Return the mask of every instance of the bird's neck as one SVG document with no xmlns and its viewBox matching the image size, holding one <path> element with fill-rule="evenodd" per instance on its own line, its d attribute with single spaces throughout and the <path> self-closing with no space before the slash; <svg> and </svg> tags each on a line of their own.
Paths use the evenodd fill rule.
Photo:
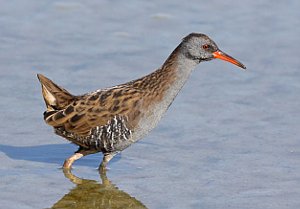
<svg viewBox="0 0 300 209">
<path fill-rule="evenodd" d="M 176 96 L 188 79 L 191 73 L 196 67 L 199 61 L 193 60 L 188 57 L 183 53 L 181 51 L 179 45 L 179 47 L 175 49 L 165 62 L 162 67 L 162 73 L 166 72 L 166 74 L 168 74 L 170 78 L 168 84 L 167 82 L 166 94 L 169 93 L 174 97 Z"/>
<path fill-rule="evenodd" d="M 141 113 L 138 122 L 138 124 L 135 128 L 135 134 L 136 134 L 133 138 L 134 141 L 144 136 L 151 130 L 156 126 L 181 89 L 189 77 L 191 73 L 198 63 L 194 60 L 189 59 L 183 54 L 182 54 L 178 47 L 177 47 L 165 62 L 161 68 L 150 74 L 142 78 L 135 81 L 131 84 L 134 88 L 138 88 L 142 90 L 142 95 L 141 95 L 139 112 Z"/>
<path fill-rule="evenodd" d="M 153 103 L 158 102 L 163 102 L 167 108 L 172 102 L 181 89 L 188 79 L 191 73 L 195 68 L 198 62 L 189 58 L 184 54 L 179 45 L 171 54 L 162 66 L 162 67 L 151 74 L 147 76 L 148 83 L 147 87 L 148 91 L 152 96 L 151 100 Z"/>
</svg>

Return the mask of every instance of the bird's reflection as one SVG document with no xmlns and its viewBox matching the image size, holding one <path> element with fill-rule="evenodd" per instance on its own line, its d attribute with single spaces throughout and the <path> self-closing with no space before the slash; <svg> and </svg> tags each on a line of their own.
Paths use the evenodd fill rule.
<svg viewBox="0 0 300 209">
<path fill-rule="evenodd" d="M 144 209 L 147 207 L 136 199 L 125 192 L 120 190 L 114 185 L 110 182 L 106 175 L 106 171 L 101 171 L 100 175 L 102 182 L 102 184 L 94 180 L 83 179 L 79 178 L 74 175 L 69 171 L 64 171 L 65 178 L 67 178 L 77 186 L 70 191 L 70 192 L 63 197 L 58 202 L 53 205 L 52 209 L 66 209 L 70 208 L 75 209 L 108 209 L 106 208 L 115 209 L 125 209 L 129 208 L 138 209 Z"/>
</svg>

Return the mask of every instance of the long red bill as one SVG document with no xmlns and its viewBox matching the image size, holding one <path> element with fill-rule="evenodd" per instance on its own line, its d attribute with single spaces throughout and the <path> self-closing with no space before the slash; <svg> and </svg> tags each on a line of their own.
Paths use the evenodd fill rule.
<svg viewBox="0 0 300 209">
<path fill-rule="evenodd" d="M 245 67 L 243 64 L 232 57 L 223 52 L 218 50 L 219 51 L 214 52 L 213 54 L 214 58 L 217 58 L 231 63 L 237 65 L 237 66 L 243 68 L 241 69 L 246 69 L 246 65 Z"/>
</svg>

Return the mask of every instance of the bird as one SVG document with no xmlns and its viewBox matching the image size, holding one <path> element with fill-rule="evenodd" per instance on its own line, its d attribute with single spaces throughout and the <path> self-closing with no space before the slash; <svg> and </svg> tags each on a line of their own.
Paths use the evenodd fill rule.
<svg viewBox="0 0 300 209">
<path fill-rule="evenodd" d="M 231 63 L 243 69 L 247 68 L 240 62 L 219 49 L 215 42 L 205 34 L 199 33 L 190 33 L 182 39 L 182 41 L 168 57 L 161 67 L 149 74 L 138 79 L 127 82 L 123 84 L 101 89 L 77 96 L 72 94 L 68 91 L 41 74 L 36 74 L 41 84 L 42 93 L 46 106 L 46 110 L 44 113 L 44 119 L 47 124 L 53 127 L 56 134 L 68 140 L 78 146 L 78 150 L 71 156 L 64 161 L 63 169 L 71 169 L 74 162 L 84 156 L 91 154 L 102 152 L 103 158 L 99 168 L 106 169 L 108 162 L 117 154 L 144 137 L 155 127 L 163 116 L 198 64 L 205 61 L 209 61 L 215 59 L 220 59 Z"/>
</svg>

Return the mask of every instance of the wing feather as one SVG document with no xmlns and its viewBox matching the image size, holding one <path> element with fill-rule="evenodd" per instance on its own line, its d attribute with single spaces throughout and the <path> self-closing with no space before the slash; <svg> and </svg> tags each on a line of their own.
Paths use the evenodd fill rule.
<svg viewBox="0 0 300 209">
<path fill-rule="evenodd" d="M 56 127 L 62 127 L 68 132 L 73 133 L 79 136 L 84 136 L 89 134 L 92 129 L 98 126 L 103 126 L 107 124 L 116 115 L 129 116 L 138 107 L 129 107 L 123 108 L 127 105 L 132 105 L 139 100 L 137 96 L 139 92 L 135 91 L 133 92 L 125 91 L 121 88 L 115 88 L 96 92 L 79 97 L 74 101 L 63 109 L 56 112 L 48 116 L 45 120 L 49 125 Z"/>
</svg>

